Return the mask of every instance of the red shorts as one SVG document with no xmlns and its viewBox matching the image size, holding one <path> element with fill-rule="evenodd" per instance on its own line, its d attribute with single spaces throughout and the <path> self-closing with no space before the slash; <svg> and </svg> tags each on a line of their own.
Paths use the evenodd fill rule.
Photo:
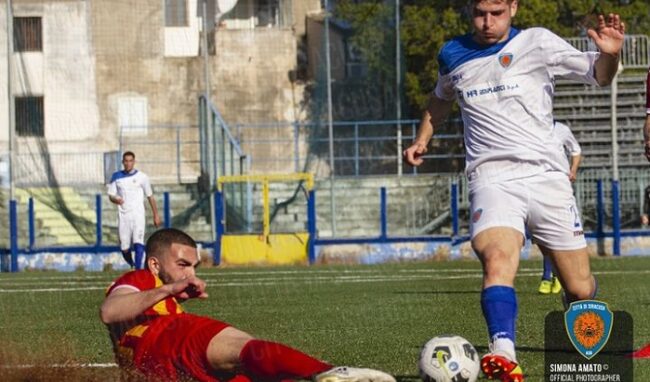
<svg viewBox="0 0 650 382">
<path fill-rule="evenodd" d="M 139 371 L 157 381 L 175 381 L 190 378 L 200 381 L 212 382 L 220 380 L 210 373 L 210 368 L 206 354 L 209 343 L 214 336 L 230 325 L 210 318 L 187 314 L 170 316 L 163 316 L 156 319 L 143 334 L 139 340 L 131 342 L 133 349 L 133 365 Z"/>
</svg>

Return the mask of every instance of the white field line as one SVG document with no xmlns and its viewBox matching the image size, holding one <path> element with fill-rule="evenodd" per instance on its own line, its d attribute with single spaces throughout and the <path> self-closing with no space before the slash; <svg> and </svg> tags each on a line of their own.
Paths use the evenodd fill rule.
<svg viewBox="0 0 650 382">
<path fill-rule="evenodd" d="M 55 368 L 114 368 L 119 367 L 114 363 L 84 363 L 80 364 L 59 364 L 39 365 L 33 364 L 11 365 L 0 365 L 0 368 L 9 369 L 28 369 L 36 367 Z"/>
<path fill-rule="evenodd" d="M 322 284 L 331 283 L 335 284 L 352 283 L 397 282 L 412 280 L 430 280 L 435 281 L 465 279 L 477 279 L 482 277 L 482 273 L 476 271 L 472 272 L 459 275 L 409 274 L 393 274 L 359 275 L 327 276 L 307 277 L 310 275 L 303 275 L 306 277 L 268 277 L 239 281 L 226 281 L 221 277 L 212 275 L 204 279 L 210 287 L 228 287 L 285 285 L 289 283 L 316 284 Z M 76 292 L 80 291 L 105 290 L 108 286 L 108 282 L 100 285 L 87 283 L 77 287 L 61 288 L 57 287 L 9 289 L 0 288 L 0 293 L 27 293 L 50 292 Z M 639 274 L 649 274 L 650 270 L 615 270 L 613 271 L 598 271 L 592 272 L 596 275 Z M 518 273 L 518 277 L 540 277 L 542 270 L 526 268 Z"/>
<path fill-rule="evenodd" d="M 348 269 L 337 270 L 335 269 L 312 269 L 307 268 L 298 270 L 291 270 L 247 271 L 217 271 L 216 274 L 212 272 L 208 273 L 199 271 L 196 273 L 201 277 L 218 275 L 220 277 L 253 275 L 274 275 L 281 274 L 286 275 L 335 274 L 359 274 L 378 273 L 378 270 Z M 104 275 L 71 276 L 63 272 L 60 275 L 54 276 L 19 278 L 21 274 L 7 274 L 8 277 L 2 279 L 2 273 L 0 273 L 0 283 L 8 283 L 29 282 L 45 280 L 64 280 L 68 281 L 79 280 L 91 280 L 102 279 L 112 281 L 112 277 Z M 443 273 L 468 273 L 481 271 L 478 269 L 460 269 L 416 270 L 409 270 L 404 269 L 396 271 L 402 273 L 410 272 Z M 520 270 L 528 270 L 528 268 L 521 268 Z"/>
</svg>

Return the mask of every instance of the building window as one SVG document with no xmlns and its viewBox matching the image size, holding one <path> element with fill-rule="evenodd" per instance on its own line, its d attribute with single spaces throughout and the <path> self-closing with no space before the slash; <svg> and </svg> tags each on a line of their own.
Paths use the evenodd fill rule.
<svg viewBox="0 0 650 382">
<path fill-rule="evenodd" d="M 148 126 L 148 101 L 146 97 L 120 97 L 118 100 L 118 121 L 121 134 L 129 135 L 130 134 L 146 134 Z"/>
<path fill-rule="evenodd" d="M 33 51 L 42 51 L 42 28 L 41 17 L 14 17 L 14 51 L 18 52 Z"/>
<path fill-rule="evenodd" d="M 239 0 L 231 12 L 224 15 L 223 20 L 227 28 L 236 29 L 246 29 L 258 27 L 290 27 L 292 24 L 292 13 L 291 0 Z"/>
<path fill-rule="evenodd" d="M 165 0 L 165 27 L 185 27 L 189 25 L 188 21 L 187 0 Z"/>
<path fill-rule="evenodd" d="M 33 137 L 44 137 L 44 117 L 43 96 L 27 96 L 25 97 L 15 97 L 15 115 L 16 131 L 18 136 Z"/>
</svg>

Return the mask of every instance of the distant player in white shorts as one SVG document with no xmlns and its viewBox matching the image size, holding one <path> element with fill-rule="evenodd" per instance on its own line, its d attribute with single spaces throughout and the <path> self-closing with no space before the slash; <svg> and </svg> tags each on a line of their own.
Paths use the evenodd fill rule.
<svg viewBox="0 0 650 382">
<path fill-rule="evenodd" d="M 518 309 L 514 283 L 527 228 L 533 240 L 552 261 L 564 288 L 567 302 L 593 298 L 597 288 L 591 272 L 583 231 L 567 171 L 566 160 L 560 143 L 553 135 L 553 95 L 556 78 L 565 78 L 590 84 L 608 85 L 617 71 L 625 28 L 618 15 L 600 16 L 595 30 L 591 28 L 588 33 L 600 52 L 581 52 L 545 28 L 516 29 L 510 24 L 518 9 L 518 0 L 469 0 L 469 11 L 474 32 L 453 39 L 445 44 L 438 55 L 439 73 L 436 87 L 424 112 L 416 139 L 404 153 L 407 162 L 416 166 L 421 164 L 435 126 L 444 122 L 455 100 L 459 103 L 464 124 L 464 135 L 471 214 L 470 228 L 473 248 L 481 261 L 484 272 L 481 304 L 489 335 L 490 352 L 482 358 L 481 367 L 487 378 L 519 382 L 525 379 L 515 354 L 515 326 Z"/>
<path fill-rule="evenodd" d="M 132 268 L 142 269 L 144 257 L 145 214 L 144 197 L 148 199 L 152 211 L 154 227 L 158 227 L 161 223 L 151 185 L 147 175 L 135 169 L 135 153 L 128 151 L 122 155 L 122 162 L 124 169 L 114 173 L 108 186 L 108 192 L 109 200 L 118 206 L 118 228 L 120 249 L 125 260 Z M 131 245 L 135 253 L 135 263 L 131 254 Z"/>
<path fill-rule="evenodd" d="M 577 178 L 577 173 L 581 160 L 581 148 L 578 142 L 568 126 L 559 122 L 555 122 L 553 133 L 562 146 L 567 157 L 568 175 L 570 182 L 574 182 Z M 559 293 L 562 289 L 559 279 L 553 275 L 552 264 L 549 256 L 543 256 L 543 270 L 542 279 L 538 288 L 538 292 L 542 294 Z"/>
</svg>

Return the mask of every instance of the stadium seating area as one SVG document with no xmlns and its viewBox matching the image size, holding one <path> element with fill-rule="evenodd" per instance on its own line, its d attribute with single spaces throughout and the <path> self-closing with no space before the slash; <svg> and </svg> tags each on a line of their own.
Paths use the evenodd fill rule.
<svg viewBox="0 0 650 382">
<path fill-rule="evenodd" d="M 600 88 L 564 81 L 558 81 L 556 91 L 554 109 L 556 119 L 569 125 L 583 149 L 582 168 L 595 168 L 612 167 L 611 147 L 612 138 L 611 131 L 611 87 Z M 629 74 L 623 73 L 619 78 L 616 104 L 617 108 L 618 137 L 619 149 L 619 167 L 637 167 L 643 163 L 642 128 L 645 117 L 645 74 Z"/>
<path fill-rule="evenodd" d="M 367 237 L 378 236 L 380 232 L 380 187 L 387 187 L 388 234 L 393 236 L 450 233 L 449 190 L 454 175 L 441 176 L 432 174 L 402 177 L 387 174 L 381 177 L 340 177 L 335 182 L 336 232 L 333 231 L 330 204 L 330 187 L 328 179 L 315 182 L 318 232 L 321 237 Z M 103 244 L 116 244 L 116 214 L 114 206 L 105 198 L 105 188 L 101 185 L 87 187 L 60 187 L 55 189 L 19 188 L 17 192 L 19 207 L 19 242 L 22 249 L 28 245 L 27 199 L 31 194 L 35 201 L 36 233 L 35 246 L 39 247 L 94 244 L 95 240 L 95 195 L 102 194 L 103 214 Z M 580 203 L 584 212 L 593 211 L 594 180 L 610 172 L 612 163 L 611 150 L 611 87 L 599 88 L 559 80 L 556 87 L 555 115 L 558 120 L 570 125 L 583 149 L 582 169 L 587 177 L 577 185 Z M 645 163 L 642 154 L 642 127 L 645 115 L 645 75 L 635 72 L 622 74 L 619 80 L 617 106 L 619 165 L 623 171 L 632 171 L 622 182 L 622 214 L 631 221 L 636 219 L 640 202 L 640 191 L 647 182 L 646 176 L 629 176 Z M 155 184 L 160 214 L 163 210 L 163 192 L 169 192 L 173 225 L 187 230 L 200 240 L 208 241 L 212 239 L 208 198 L 199 192 L 197 184 Z M 305 196 L 295 197 L 300 193 L 295 184 L 275 184 L 271 190 L 272 232 L 297 232 L 306 230 Z M 0 193 L 0 220 L 8 222 L 7 200 L 8 191 L 3 189 Z M 255 225 L 261 222 L 262 210 L 261 203 L 254 202 L 250 219 Z M 260 200 L 261 187 L 253 186 L 252 200 Z M 0 234 L 0 247 L 8 248 L 8 236 Z M 461 186 L 460 209 L 467 208 L 467 203 Z M 237 219 L 236 214 L 226 218 Z"/>
</svg>

